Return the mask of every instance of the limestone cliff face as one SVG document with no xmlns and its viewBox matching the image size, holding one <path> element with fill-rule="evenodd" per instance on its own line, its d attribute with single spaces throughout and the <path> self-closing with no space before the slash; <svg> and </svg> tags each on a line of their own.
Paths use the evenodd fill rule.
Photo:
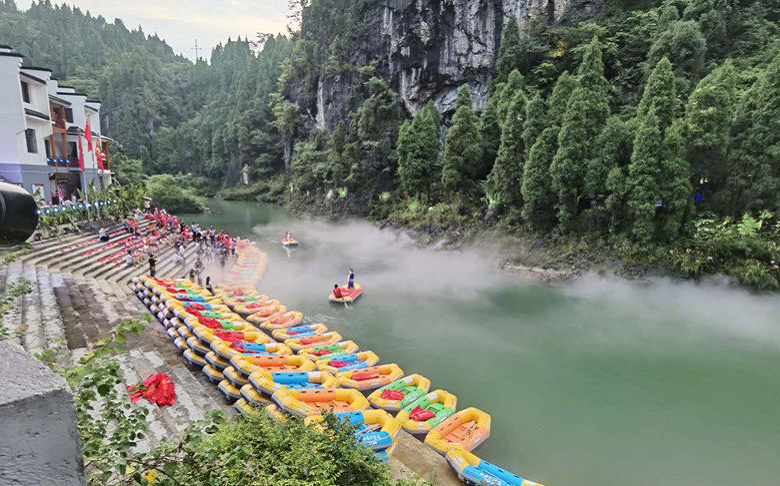
<svg viewBox="0 0 780 486">
<path fill-rule="evenodd" d="M 457 89 L 464 84 L 469 85 L 477 111 L 484 107 L 488 93 L 488 83 L 493 75 L 503 27 L 512 15 L 517 18 L 521 29 L 532 19 L 538 18 L 550 23 L 557 23 L 573 16 L 590 17 L 597 14 L 604 0 L 377 0 L 364 9 L 363 18 L 367 30 L 361 46 L 353 46 L 352 60 L 359 66 L 378 59 L 380 76 L 398 92 L 410 113 L 414 113 L 432 99 L 442 113 L 449 114 L 454 107 Z M 329 75 L 321 74 L 317 81 L 316 92 L 308 93 L 299 92 L 293 97 L 319 128 L 330 130 L 352 109 L 353 93 L 357 90 L 358 76 L 346 74 Z M 305 23 L 302 36 L 306 37 Z"/>
</svg>

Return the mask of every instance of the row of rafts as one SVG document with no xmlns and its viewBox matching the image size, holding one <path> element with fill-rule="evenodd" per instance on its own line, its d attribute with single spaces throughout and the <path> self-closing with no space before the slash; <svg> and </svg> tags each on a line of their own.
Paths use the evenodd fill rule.
<svg viewBox="0 0 780 486">
<path fill-rule="evenodd" d="M 419 374 L 406 375 L 397 364 L 378 364 L 379 358 L 373 351 L 360 351 L 358 345 L 320 323 L 306 325 L 300 312 L 290 311 L 278 301 L 258 292 L 252 286 L 264 271 L 268 256 L 253 243 L 245 240 L 238 244 L 238 259 L 225 280 L 215 289 L 215 296 L 189 280 L 136 277 L 131 288 L 167 329 L 167 334 L 190 364 L 199 368 L 235 406 L 241 414 L 255 413 L 260 407 L 274 420 L 285 422 L 292 417 L 302 417 L 308 425 L 319 422 L 326 410 L 354 425 L 357 442 L 373 450 L 380 460 L 388 461 L 397 444 L 397 436 L 401 428 L 418 437 L 424 437 L 424 443 L 446 457 L 450 466 L 464 483 L 472 485 L 510 486 L 532 486 L 537 484 L 481 459 L 469 452 L 490 436 L 491 415 L 472 407 L 456 412 L 457 396 L 439 388 L 430 392 L 431 381 Z"/>
</svg>

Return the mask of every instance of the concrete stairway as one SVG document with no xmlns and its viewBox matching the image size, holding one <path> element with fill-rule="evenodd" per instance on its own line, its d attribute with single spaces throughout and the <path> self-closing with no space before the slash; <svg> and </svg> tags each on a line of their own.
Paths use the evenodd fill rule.
<svg viewBox="0 0 780 486">
<path fill-rule="evenodd" d="M 136 319 L 149 312 L 124 283 L 136 274 L 143 273 L 148 267 L 144 265 L 112 272 L 109 280 L 81 274 L 57 271 L 57 259 L 48 259 L 41 266 L 36 264 L 61 247 L 88 240 L 94 236 L 80 235 L 40 249 L 36 248 L 28 255 L 0 269 L 0 292 L 21 278 L 31 281 L 33 292 L 15 300 L 1 322 L 9 331 L 8 338 L 20 344 L 30 353 L 38 353 L 46 349 L 58 349 L 61 362 L 71 362 L 86 353 L 90 346 L 109 333 L 123 318 Z M 128 344 L 132 352 L 119 358 L 126 384 L 137 384 L 152 373 L 165 372 L 171 376 L 176 386 L 177 402 L 174 406 L 162 408 L 143 402 L 137 404 L 149 408 L 149 431 L 144 442 L 137 447 L 141 451 L 147 450 L 164 438 L 171 437 L 196 420 L 203 419 L 210 410 L 220 409 L 230 416 L 234 415 L 234 410 L 214 386 L 204 377 L 199 369 L 189 367 L 167 337 L 161 324 L 154 317 L 141 335 L 128 337 Z M 159 268 L 168 267 L 171 271 L 174 266 L 167 261 Z M 189 253 L 194 253 L 194 246 L 190 246 Z"/>
</svg>

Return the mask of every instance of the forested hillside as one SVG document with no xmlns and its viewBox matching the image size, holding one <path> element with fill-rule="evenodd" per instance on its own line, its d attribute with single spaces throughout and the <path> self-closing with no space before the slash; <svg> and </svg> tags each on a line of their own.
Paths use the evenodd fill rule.
<svg viewBox="0 0 780 486">
<path fill-rule="evenodd" d="M 756 288 L 780 288 L 780 6 L 767 0 L 566 1 L 569 10 L 531 9 L 514 0 L 389 2 L 370 0 L 301 0 L 299 33 L 228 42 L 214 49 L 209 62 L 192 63 L 174 53 L 160 38 L 45 1 L 22 13 L 8 0 L 0 0 L 0 40 L 27 55 L 30 63 L 50 66 L 68 83 L 104 100 L 104 131 L 121 143 L 120 176 L 127 181 L 158 173 L 192 173 L 183 179 L 203 193 L 209 184 L 222 187 L 224 197 L 271 198 L 307 211 L 366 216 L 440 233 L 462 234 L 487 229 L 575 253 L 607 254 L 643 268 L 660 266 L 689 277 L 724 272 Z M 250 186 L 237 185 L 244 167 L 249 168 Z M 525 7 L 519 19 L 506 12 Z"/>
<path fill-rule="evenodd" d="M 12 0 L 0 0 L 0 43 L 7 44 L 26 56 L 25 64 L 51 68 L 60 81 L 103 101 L 102 126 L 105 134 L 119 142 L 121 151 L 114 160 L 123 179 L 134 183 L 146 174 L 192 172 L 208 177 L 218 187 L 224 182 L 232 184 L 239 180 L 243 166 L 247 165 L 251 173 L 264 173 L 282 168 L 282 147 L 273 126 L 269 97 L 275 90 L 282 60 L 289 56 L 293 44 L 283 36 L 262 36 L 257 39 L 231 40 L 212 49 L 209 63 L 201 59 L 196 64 L 177 54 L 156 35 L 148 35 L 139 28 L 129 30 L 119 18 L 112 22 L 65 4 L 55 5 L 48 0 L 35 3 L 28 10 L 20 11 Z"/>
</svg>

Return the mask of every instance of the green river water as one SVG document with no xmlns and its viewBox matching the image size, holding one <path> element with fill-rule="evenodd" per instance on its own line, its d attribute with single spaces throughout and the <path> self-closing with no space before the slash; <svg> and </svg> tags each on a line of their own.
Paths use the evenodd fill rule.
<svg viewBox="0 0 780 486">
<path fill-rule="evenodd" d="M 557 287 L 522 281 L 495 271 L 493 256 L 476 251 L 450 252 L 412 249 L 407 238 L 360 222 L 336 225 L 293 219 L 283 209 L 250 203 L 210 201 L 214 213 L 185 218 L 253 238 L 269 253 L 268 269 L 258 288 L 296 310 L 376 352 L 383 363 L 397 362 L 407 373 L 418 372 L 430 378 L 434 386 L 457 394 L 459 409 L 474 405 L 493 415 L 491 437 L 474 451 L 479 456 L 547 486 L 655 486 L 780 485 L 780 297 L 756 296 L 718 284 L 694 284 L 661 280 L 642 283 L 590 277 Z M 349 310 L 328 303 L 326 297 L 335 282 L 343 283 L 351 266 L 366 292 Z M 278 242 L 288 229 L 302 244 L 288 255 Z"/>
</svg>

